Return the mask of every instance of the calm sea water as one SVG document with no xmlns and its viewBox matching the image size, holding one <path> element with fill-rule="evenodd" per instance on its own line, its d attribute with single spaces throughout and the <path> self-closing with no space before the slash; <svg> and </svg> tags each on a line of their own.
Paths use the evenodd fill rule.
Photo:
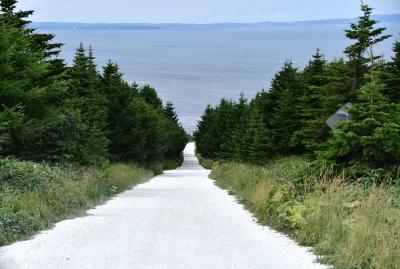
<svg viewBox="0 0 400 269">
<path fill-rule="evenodd" d="M 189 131 L 193 131 L 199 119 L 207 104 L 215 104 L 223 97 L 236 99 L 242 91 L 246 97 L 251 98 L 262 88 L 268 89 L 272 77 L 281 67 L 286 60 L 292 60 L 296 66 L 302 67 L 307 63 L 316 48 L 320 48 L 328 59 L 342 56 L 343 49 L 349 44 L 344 35 L 342 27 L 332 26 L 306 28 L 302 27 L 277 27 L 260 29 L 200 30 L 170 31 L 162 30 L 131 30 L 127 31 L 119 30 L 98 31 L 82 30 L 52 30 L 57 36 L 58 41 L 65 43 L 62 54 L 70 64 L 76 48 L 81 41 L 87 46 L 92 45 L 100 67 L 109 59 L 115 61 L 119 64 L 127 80 L 141 84 L 147 83 L 153 85 L 158 91 L 163 100 L 173 102 L 183 126 Z M 376 48 L 376 53 L 383 54 L 387 57 L 391 56 L 392 39 Z M 389 32 L 394 33 L 399 31 L 398 25 L 389 25 Z"/>
</svg>

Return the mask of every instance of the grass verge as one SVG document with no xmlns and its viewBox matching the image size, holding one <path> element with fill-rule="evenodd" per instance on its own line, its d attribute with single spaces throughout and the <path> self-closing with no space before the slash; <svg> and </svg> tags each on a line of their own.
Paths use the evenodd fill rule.
<svg viewBox="0 0 400 269">
<path fill-rule="evenodd" d="M 212 177 L 220 187 L 230 190 L 258 219 L 262 224 L 271 226 L 275 229 L 288 234 L 302 245 L 312 246 L 315 252 L 320 258 L 321 262 L 330 264 L 337 268 L 349 269 L 356 268 L 392 269 L 399 268 L 400 258 L 400 187 L 377 185 L 373 184 L 367 187 L 363 184 L 346 180 L 343 176 L 335 176 L 327 171 L 311 171 L 310 164 L 306 159 L 299 157 L 289 157 L 272 161 L 264 166 L 258 166 L 235 163 L 213 163 L 212 168 Z M 209 159 L 205 164 L 210 167 Z"/>
<path fill-rule="evenodd" d="M 112 164 L 102 168 L 84 167 L 51 166 L 46 164 L 40 164 L 9 159 L 0 159 L 0 246 L 9 244 L 19 240 L 25 239 L 39 231 L 52 227 L 57 222 L 81 214 L 90 208 L 104 201 L 109 197 L 125 190 L 152 177 L 154 174 L 151 170 L 145 169 L 134 164 Z"/>
</svg>

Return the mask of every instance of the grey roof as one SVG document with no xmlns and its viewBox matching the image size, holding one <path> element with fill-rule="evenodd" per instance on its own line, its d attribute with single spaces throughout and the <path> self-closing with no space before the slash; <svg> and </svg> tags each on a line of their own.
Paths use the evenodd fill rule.
<svg viewBox="0 0 400 269">
<path fill-rule="evenodd" d="M 332 130 L 335 130 L 339 122 L 351 120 L 351 115 L 350 117 L 349 110 L 351 109 L 352 105 L 353 104 L 349 102 L 342 107 L 327 120 L 326 123 Z"/>
</svg>

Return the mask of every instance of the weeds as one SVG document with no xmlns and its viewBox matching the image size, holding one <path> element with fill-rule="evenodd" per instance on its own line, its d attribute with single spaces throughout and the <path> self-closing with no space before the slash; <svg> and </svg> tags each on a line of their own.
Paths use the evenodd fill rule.
<svg viewBox="0 0 400 269">
<path fill-rule="evenodd" d="M 234 163 L 213 163 L 212 177 L 218 185 L 233 192 L 258 219 L 262 223 L 289 234 L 301 244 L 314 247 L 315 253 L 321 257 L 321 262 L 332 264 L 335 268 L 352 269 L 350 268 L 396 269 L 400 263 L 400 186 L 392 186 L 378 185 L 372 181 L 367 185 L 349 180 L 343 175 L 334 175 L 331 171 L 322 169 L 318 171 L 310 169 L 310 165 L 306 159 L 298 157 L 290 157 L 272 161 L 264 166 L 258 166 Z"/>
<path fill-rule="evenodd" d="M 93 206 L 104 201 L 108 197 L 120 192 L 153 176 L 153 172 L 133 164 L 113 164 L 103 168 L 88 167 L 84 168 L 50 166 L 46 164 L 38 164 L 3 158 L 0 162 L 0 245 L 5 245 L 28 237 L 41 230 L 49 228 L 56 222 L 83 212 Z"/>
</svg>

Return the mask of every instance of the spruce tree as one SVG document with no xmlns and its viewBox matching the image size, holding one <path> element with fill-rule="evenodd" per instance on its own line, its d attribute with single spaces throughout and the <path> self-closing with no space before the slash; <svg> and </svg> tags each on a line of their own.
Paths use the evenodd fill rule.
<svg viewBox="0 0 400 269">
<path fill-rule="evenodd" d="M 320 156 L 324 159 L 331 161 L 343 167 L 354 166 L 352 170 L 358 172 L 364 173 L 370 169 L 385 168 L 389 169 L 394 166 L 399 164 L 400 160 L 400 104 L 389 103 L 382 93 L 385 86 L 379 82 L 371 81 L 361 88 L 359 92 L 357 101 L 353 106 L 350 112 L 352 120 L 340 124 L 338 130 L 334 132 L 334 135 L 328 142 L 326 150 L 321 152 Z"/>
<path fill-rule="evenodd" d="M 87 56 L 86 51 L 82 43 L 81 42 L 75 53 L 72 66 L 69 73 L 73 80 L 74 87 L 73 92 L 73 96 L 85 96 L 90 95 L 90 91 L 91 89 L 90 85 L 89 68 L 89 61 Z"/>
<path fill-rule="evenodd" d="M 122 111 L 124 121 L 123 125 L 118 126 L 118 140 L 113 143 L 113 154 L 117 155 L 119 160 L 129 161 L 134 161 L 142 163 L 147 163 L 162 160 L 166 149 L 166 135 L 163 127 L 166 122 L 161 116 L 161 112 L 154 109 L 141 98 L 133 98 L 130 102 Z"/>
<path fill-rule="evenodd" d="M 142 98 L 149 104 L 156 108 L 162 108 L 162 102 L 157 93 L 155 89 L 149 85 L 145 85 L 140 89 L 139 94 L 139 96 Z"/>
<path fill-rule="evenodd" d="M 8 111 L 7 115 L 11 116 L 10 123 L 7 129 L 3 129 L 3 135 L 8 137 L 7 142 L 1 146 L 5 154 L 12 154 L 21 158 L 35 160 L 40 159 L 49 149 L 43 146 L 45 133 L 48 129 L 49 120 L 55 108 L 60 107 L 69 82 L 62 81 L 60 77 L 51 75 L 49 62 L 42 61 L 46 51 L 38 49 L 33 50 L 34 45 L 31 37 L 23 27 L 13 23 L 7 18 L 8 14 L 1 12 L 0 17 L 0 57 L 0 98 L 1 102 L 0 111 Z M 2 3 L 4 10 L 6 3 Z M 15 114 L 10 112 L 15 110 Z M 19 116 L 17 120 L 14 116 Z M 17 130 L 15 126 L 20 126 Z M 10 10 L 14 7 L 11 5 Z"/>
<path fill-rule="evenodd" d="M 205 158 L 209 158 L 213 159 L 216 158 L 216 154 L 219 149 L 218 141 L 216 138 L 220 135 L 216 127 L 217 125 L 216 116 L 217 112 L 216 109 L 208 105 L 205 110 L 202 116 L 200 121 L 198 122 L 197 129 L 194 133 L 196 144 L 196 150 Z"/>
<path fill-rule="evenodd" d="M 68 103 L 81 114 L 82 123 L 87 127 L 86 133 L 81 135 L 81 137 L 86 139 L 80 143 L 84 143 L 86 155 L 85 159 L 88 159 L 88 162 L 96 162 L 96 157 L 100 160 L 106 157 L 107 147 L 108 141 L 106 135 L 106 128 L 108 111 L 106 95 L 104 93 L 101 88 L 100 81 L 100 76 L 95 65 L 93 51 L 90 47 L 88 54 L 81 43 L 77 50 L 74 58 L 73 65 L 70 69 L 69 73 L 72 83 Z"/>
<path fill-rule="evenodd" d="M 325 100 L 327 92 L 324 87 L 328 83 L 327 68 L 327 62 L 318 48 L 314 55 L 312 55 L 313 59 L 307 65 L 301 75 L 304 85 L 304 94 L 299 98 L 300 102 L 298 111 L 301 115 L 299 121 L 300 128 L 294 132 L 291 141 L 292 145 L 297 145 L 309 151 L 311 150 L 317 135 L 324 127 L 324 123 L 326 115 L 322 112 L 325 108 L 324 98 Z M 316 121 L 323 123 L 315 125 Z"/>
<path fill-rule="evenodd" d="M 223 141 L 220 151 L 220 156 L 224 158 L 224 159 L 238 161 L 244 160 L 245 156 L 247 156 L 246 148 L 247 146 L 244 137 L 244 133 L 246 132 L 249 115 L 249 106 L 247 100 L 241 92 L 239 100 L 237 103 L 233 103 L 232 123 L 230 129 L 225 137 L 225 141 Z"/>
<path fill-rule="evenodd" d="M 388 97 L 390 102 L 400 103 L 400 42 L 396 41 L 393 46 L 394 55 L 389 62 L 384 65 L 382 70 L 380 74 L 381 81 L 386 84 L 386 88 L 384 89 L 383 94 Z"/>
<path fill-rule="evenodd" d="M 169 119 L 176 124 L 180 123 L 179 122 L 177 114 L 176 115 L 175 109 L 172 103 L 173 102 L 167 102 L 167 103 L 164 109 L 165 113 L 168 118 Z"/>
<path fill-rule="evenodd" d="M 301 75 L 303 78 L 304 83 L 309 87 L 312 86 L 321 86 L 326 84 L 327 80 L 325 70 L 326 72 L 326 68 L 327 62 L 320 50 L 321 49 L 317 49 L 315 53 L 312 55 L 312 59 L 304 69 Z"/>
<path fill-rule="evenodd" d="M 52 59 L 50 58 L 59 55 L 60 49 L 63 45 L 60 43 L 56 43 L 52 42 L 55 36 L 53 34 L 37 33 L 35 29 L 28 27 L 31 22 L 28 18 L 30 16 L 35 12 L 31 10 L 25 11 L 15 11 L 18 0 L 1 0 L 0 4 L 2 20 L 6 22 L 9 25 L 20 29 L 24 29 L 29 36 L 32 40 L 30 48 L 32 50 L 43 51 L 43 59 L 47 60 L 53 64 L 60 64 L 60 59 Z"/>
<path fill-rule="evenodd" d="M 301 126 L 300 97 L 303 96 L 303 87 L 301 79 L 296 68 L 294 68 L 291 62 L 286 62 L 283 68 L 274 78 L 271 89 L 270 96 L 274 98 L 273 111 L 271 115 L 265 115 L 264 117 L 269 117 L 269 126 L 267 126 L 271 133 L 271 141 L 270 143 L 274 151 L 278 154 L 285 154 L 298 153 L 302 151 L 301 148 L 291 142 L 294 132 L 298 130 Z"/>
<path fill-rule="evenodd" d="M 247 156 L 243 159 L 251 163 L 260 164 L 264 163 L 271 155 L 270 154 L 271 145 L 269 144 L 270 142 L 268 138 L 268 130 L 265 128 L 261 114 L 255 109 L 251 109 L 249 113 L 248 122 L 245 134 L 243 135 L 247 138 L 244 140 L 248 141 L 246 144 L 247 152 Z"/>
<path fill-rule="evenodd" d="M 363 3 L 361 5 L 361 10 L 363 14 L 359 19 L 357 23 L 351 23 L 350 29 L 346 30 L 346 37 L 356 42 L 347 47 L 343 52 L 349 57 L 349 63 L 352 69 L 352 74 L 353 80 L 351 90 L 349 93 L 349 100 L 353 102 L 356 96 L 356 90 L 364 83 L 364 75 L 368 70 L 368 64 L 371 60 L 372 55 L 367 56 L 365 55 L 368 51 L 372 52 L 372 46 L 390 37 L 390 35 L 385 35 L 383 34 L 386 28 L 382 27 L 375 28 L 375 26 L 378 22 L 372 19 L 371 16 L 373 9 Z"/>
<path fill-rule="evenodd" d="M 142 88 L 153 98 L 140 97 L 138 85 L 130 85 L 124 81 L 117 65 L 110 62 L 104 67 L 103 77 L 97 70 L 94 54 L 91 47 L 87 53 L 82 44 L 77 50 L 72 67 L 66 67 L 63 59 L 56 58 L 60 44 L 53 43 L 53 34 L 40 34 L 29 27 L 28 17 L 33 11 L 16 11 L 16 0 L 2 0 L 0 6 L 0 155 L 6 156 L 11 155 L 25 160 L 60 162 L 84 164 L 97 164 L 104 161 L 108 156 L 107 147 L 109 137 L 111 141 L 110 153 L 119 150 L 115 159 L 120 160 L 148 162 L 161 161 L 165 158 L 178 159 L 187 141 L 186 133 L 180 125 L 175 114 L 168 116 L 163 110 L 162 103 L 154 89 L 149 86 Z M 175 113 L 171 103 L 169 113 Z M 147 103 L 157 103 L 157 107 Z"/>
</svg>

